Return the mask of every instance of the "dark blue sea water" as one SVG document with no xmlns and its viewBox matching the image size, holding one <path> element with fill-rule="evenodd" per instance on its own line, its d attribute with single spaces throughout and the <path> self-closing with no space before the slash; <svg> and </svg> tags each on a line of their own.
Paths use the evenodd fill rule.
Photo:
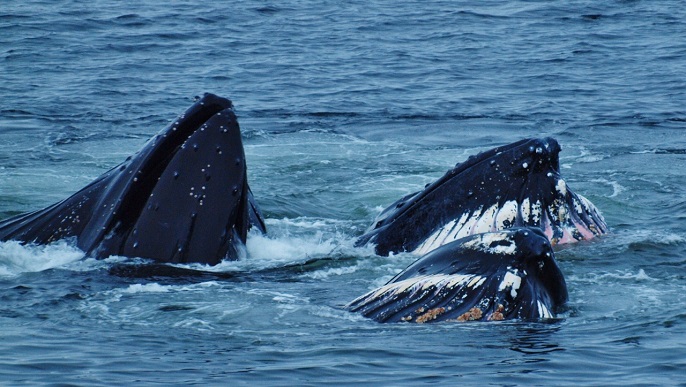
<svg viewBox="0 0 686 387">
<path fill-rule="evenodd" d="M 204 269 L 217 273 L 193 278 L 137 275 L 113 269 L 133 267 L 124 257 L 95 261 L 66 243 L 30 248 L 12 242 L 0 243 L 0 384 L 110 385 L 147 384 L 317 385 L 321 384 L 676 385 L 686 383 L 686 37 L 686 9 L 680 1 L 302 1 L 265 2 L 137 1 L 3 1 L 0 7 L 0 217 L 41 208 L 66 197 L 130 155 L 191 104 L 195 96 L 210 91 L 233 99 L 241 123 L 251 186 L 268 219 L 269 237 L 250 236 L 247 259 Z M 556 254 L 570 291 L 570 312 L 551 324 L 514 322 L 419 325 L 376 323 L 341 310 L 340 306 L 389 279 L 415 259 L 406 254 L 386 258 L 352 245 L 382 207 L 426 184 L 478 151 L 531 136 L 551 136 L 560 141 L 562 172 L 570 187 L 596 204 L 613 230 L 607 237 L 563 249 Z"/>
</svg>

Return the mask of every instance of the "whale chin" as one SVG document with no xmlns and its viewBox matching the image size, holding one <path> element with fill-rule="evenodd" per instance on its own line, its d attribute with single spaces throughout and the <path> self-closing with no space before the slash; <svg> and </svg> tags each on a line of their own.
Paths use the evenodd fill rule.
<svg viewBox="0 0 686 387">
<path fill-rule="evenodd" d="M 373 243 L 378 254 L 383 255 L 405 251 L 425 254 L 443 245 L 470 235 L 507 229 L 514 227 L 534 227 L 542 229 L 552 245 L 570 243 L 591 239 L 608 231 L 606 222 L 598 209 L 588 200 L 572 191 L 560 174 L 559 165 L 560 145 L 552 138 L 523 140 L 480 153 L 457 165 L 438 180 L 428 185 L 425 189 L 402 198 L 381 212 L 368 231 L 358 239 L 357 246 Z"/>
</svg>

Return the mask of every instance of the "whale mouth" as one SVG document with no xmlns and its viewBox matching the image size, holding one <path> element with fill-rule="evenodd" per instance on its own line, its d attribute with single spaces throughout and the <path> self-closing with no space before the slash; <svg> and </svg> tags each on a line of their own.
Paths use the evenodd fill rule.
<svg viewBox="0 0 686 387">
<path fill-rule="evenodd" d="M 537 227 L 542 228 L 553 245 L 568 243 L 589 239 L 607 232 L 607 226 L 601 214 L 590 201 L 572 191 L 561 176 L 559 168 L 560 145 L 552 138 L 539 139 L 527 139 L 480 153 L 457 165 L 443 176 L 420 191 L 402 198 L 382 212 L 365 235 L 358 240 L 358 245 L 370 242 L 376 244 L 377 254 L 386 255 L 390 252 L 410 251 L 419 254 L 424 254 L 442 245 L 469 235 L 500 230 L 512 227 Z"/>
</svg>

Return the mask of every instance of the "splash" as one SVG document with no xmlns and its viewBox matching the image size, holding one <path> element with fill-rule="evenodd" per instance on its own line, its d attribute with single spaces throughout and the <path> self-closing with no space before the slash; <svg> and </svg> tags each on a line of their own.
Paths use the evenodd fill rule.
<svg viewBox="0 0 686 387">
<path fill-rule="evenodd" d="M 306 261 L 311 259 L 347 255 L 373 255 L 373 251 L 368 248 L 355 248 L 353 237 L 339 230 L 347 230 L 352 227 L 350 222 L 329 219 L 301 217 L 290 219 L 268 219 L 267 223 L 271 233 L 267 236 L 254 232 L 249 233 L 244 257 L 238 261 L 226 260 L 215 266 L 197 264 L 179 265 L 188 268 L 217 272 L 238 270 L 243 271 L 276 267 Z M 102 260 L 85 257 L 85 253 L 65 239 L 48 245 L 24 245 L 16 241 L 0 242 L 0 276 L 13 276 L 29 272 L 39 272 L 59 267 L 67 270 L 78 271 L 90 271 L 108 267 L 115 263 L 132 261 L 128 258 L 115 256 Z"/>
<path fill-rule="evenodd" d="M 15 276 L 22 273 L 33 272 L 39 272 L 58 267 L 63 267 L 81 260 L 84 258 L 84 252 L 65 241 L 60 241 L 47 245 L 24 245 L 16 241 L 8 241 L 6 242 L 0 242 L 0 276 Z"/>
</svg>

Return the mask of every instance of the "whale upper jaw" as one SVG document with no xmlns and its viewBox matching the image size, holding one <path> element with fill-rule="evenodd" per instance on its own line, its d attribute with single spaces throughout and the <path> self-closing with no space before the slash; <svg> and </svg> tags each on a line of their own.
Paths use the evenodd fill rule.
<svg viewBox="0 0 686 387">
<path fill-rule="evenodd" d="M 561 176 L 559 168 L 560 145 L 552 138 L 527 139 L 480 153 L 457 165 L 436 181 L 430 184 L 423 190 L 404 197 L 384 210 L 365 234 L 358 240 L 357 244 L 375 243 L 378 254 L 406 251 L 424 254 L 442 245 L 469 235 L 506 229 L 512 227 L 537 227 L 542 229 L 553 245 L 589 239 L 607 232 L 608 228 L 601 214 L 591 202 L 571 190 Z"/>
<path fill-rule="evenodd" d="M 44 244 L 67 238 L 75 238 L 77 246 L 91 256 L 104 257 L 113 255 L 148 258 L 163 262 L 216 264 L 225 258 L 237 259 L 241 253 L 249 228 L 254 227 L 264 231 L 264 224 L 247 182 L 246 164 L 239 126 L 230 100 L 207 93 L 176 120 L 149 141 L 142 150 L 99 177 L 74 195 L 45 209 L 11 218 L 0 223 L 0 240 L 13 239 L 28 243 Z"/>
</svg>

